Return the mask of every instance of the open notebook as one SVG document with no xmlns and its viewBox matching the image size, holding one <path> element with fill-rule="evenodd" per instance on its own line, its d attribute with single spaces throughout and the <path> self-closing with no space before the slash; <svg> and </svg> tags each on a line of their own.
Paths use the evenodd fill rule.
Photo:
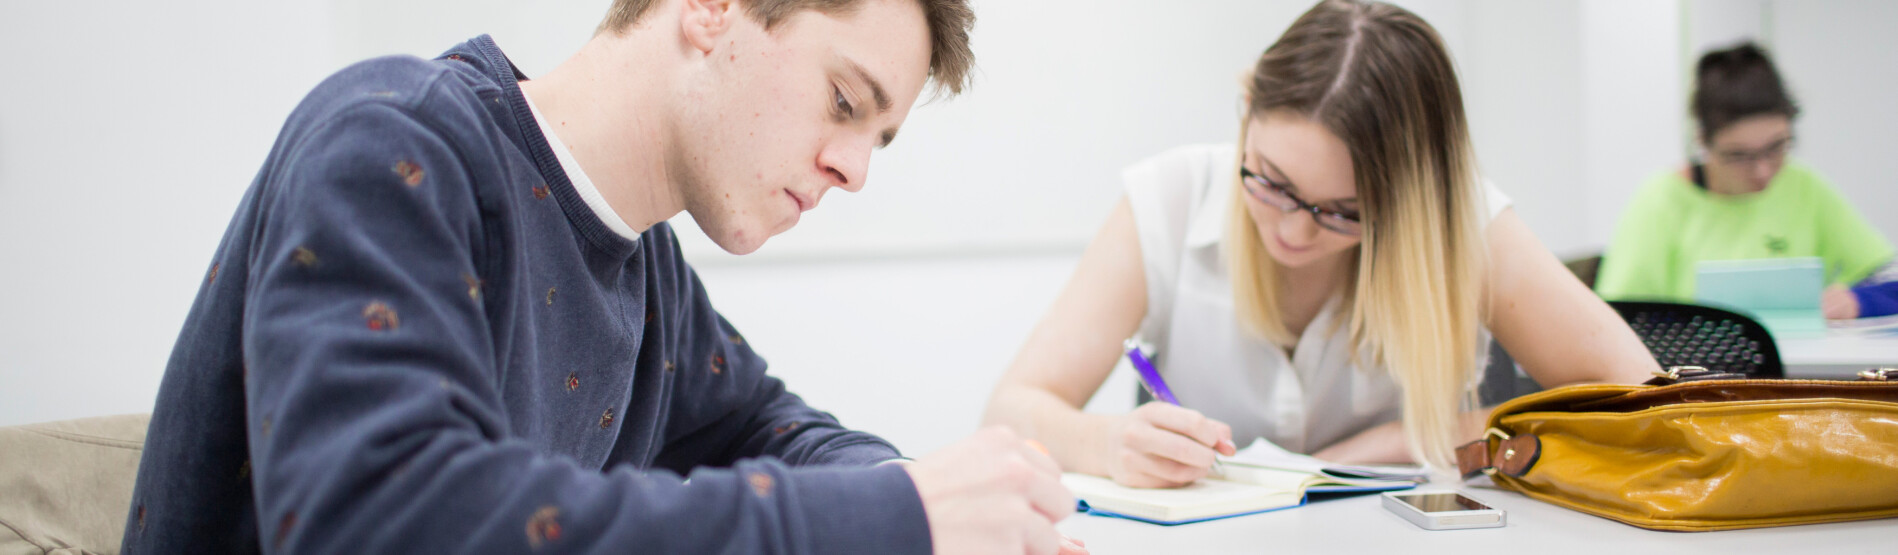
<svg viewBox="0 0 1898 555">
<path fill-rule="evenodd" d="M 1392 491 L 1414 488 L 1423 478 L 1422 471 L 1412 467 L 1332 467 L 1307 456 L 1288 453 L 1274 445 L 1259 440 L 1234 457 L 1221 459 L 1221 466 L 1213 476 L 1182 488 L 1156 489 L 1125 487 L 1102 477 L 1071 473 L 1062 475 L 1063 484 L 1082 501 L 1082 510 L 1093 514 L 1119 517 L 1166 525 L 1182 524 L 1263 512 L 1299 506 L 1305 503 L 1310 494 Z M 1362 473 L 1377 473 L 1377 477 L 1345 476 L 1344 469 Z"/>
</svg>

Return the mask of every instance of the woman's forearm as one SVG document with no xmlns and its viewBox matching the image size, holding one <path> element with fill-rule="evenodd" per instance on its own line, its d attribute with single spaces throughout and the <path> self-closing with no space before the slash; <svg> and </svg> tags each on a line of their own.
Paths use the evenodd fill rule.
<svg viewBox="0 0 1898 555">
<path fill-rule="evenodd" d="M 1373 427 L 1324 448 L 1313 454 L 1317 458 L 1328 461 L 1351 464 L 1404 464 L 1416 462 L 1409 448 L 1409 437 L 1404 433 L 1401 419 Z M 1459 444 L 1482 437 L 1490 411 L 1486 408 L 1463 412 L 1459 418 Z"/>
<path fill-rule="evenodd" d="M 1007 425 L 1024 437 L 1041 442 L 1065 471 L 1106 476 L 1107 468 L 1102 455 L 1106 438 L 1102 437 L 1111 425 L 1107 420 L 1110 416 L 1084 413 L 1052 393 L 1029 385 L 1004 384 L 997 387 L 984 414 L 983 425 Z"/>
</svg>

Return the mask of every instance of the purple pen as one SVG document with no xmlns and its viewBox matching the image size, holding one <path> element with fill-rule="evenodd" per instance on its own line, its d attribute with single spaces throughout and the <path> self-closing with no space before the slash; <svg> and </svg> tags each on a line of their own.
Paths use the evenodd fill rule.
<svg viewBox="0 0 1898 555">
<path fill-rule="evenodd" d="M 1142 385 L 1150 395 L 1159 400 L 1176 406 L 1180 404 L 1150 361 L 1143 355 L 1137 342 L 1130 338 L 1123 342 L 1126 349 L 1126 356 L 1137 371 Z M 1212 466 L 1214 475 L 1224 475 L 1223 466 L 1217 457 Z"/>
<path fill-rule="evenodd" d="M 1142 385 L 1153 397 L 1159 400 L 1176 406 L 1180 404 L 1169 389 L 1165 382 L 1151 363 L 1142 353 L 1138 344 L 1130 337 L 1125 341 L 1126 355 L 1137 371 Z"/>
</svg>

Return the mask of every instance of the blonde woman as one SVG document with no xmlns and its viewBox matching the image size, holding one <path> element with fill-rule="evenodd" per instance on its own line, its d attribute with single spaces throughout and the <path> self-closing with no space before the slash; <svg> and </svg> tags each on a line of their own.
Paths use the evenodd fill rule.
<svg viewBox="0 0 1898 555">
<path fill-rule="evenodd" d="M 1497 191 L 1479 180 L 1453 66 L 1435 30 L 1411 13 L 1379 2 L 1325 1 L 1305 13 L 1259 59 L 1245 89 L 1247 107 L 1237 145 L 1181 147 L 1127 168 L 1124 195 L 1084 254 L 1069 283 L 1024 345 L 990 400 L 984 420 L 1009 426 L 1045 444 L 1066 470 L 1106 476 L 1131 487 L 1169 487 L 1203 478 L 1216 455 L 1258 437 L 1319 458 L 1343 462 L 1422 462 L 1453 469 L 1453 446 L 1479 436 L 1482 416 L 1470 395 L 1480 375 L 1479 351 L 1491 332 L 1543 386 L 1588 382 L 1639 382 L 1657 365 L 1621 319 L 1548 253 Z M 1151 402 L 1125 415 L 1080 412 L 1114 367 L 1124 338 L 1137 335 L 1154 347 L 1155 362 L 1182 406 Z"/>
</svg>

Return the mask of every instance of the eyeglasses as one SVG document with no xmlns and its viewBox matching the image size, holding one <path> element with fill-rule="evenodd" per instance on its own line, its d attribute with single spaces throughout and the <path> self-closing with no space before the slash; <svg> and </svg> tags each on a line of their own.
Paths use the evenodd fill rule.
<svg viewBox="0 0 1898 555">
<path fill-rule="evenodd" d="M 1793 146 L 1794 138 L 1789 136 L 1768 145 L 1760 149 L 1751 151 L 1737 150 L 1713 151 L 1714 156 L 1723 163 L 1734 166 L 1743 166 L 1752 165 L 1762 161 L 1777 161 L 1783 158 Z"/>
<path fill-rule="evenodd" d="M 1358 236 L 1362 231 L 1362 224 L 1357 215 L 1349 215 L 1336 211 L 1319 207 L 1303 200 L 1289 192 L 1285 187 L 1274 182 L 1241 166 L 1240 171 L 1242 183 L 1250 195 L 1261 202 L 1285 212 L 1297 211 L 1310 213 L 1313 219 L 1320 227 L 1343 235 Z"/>
</svg>

